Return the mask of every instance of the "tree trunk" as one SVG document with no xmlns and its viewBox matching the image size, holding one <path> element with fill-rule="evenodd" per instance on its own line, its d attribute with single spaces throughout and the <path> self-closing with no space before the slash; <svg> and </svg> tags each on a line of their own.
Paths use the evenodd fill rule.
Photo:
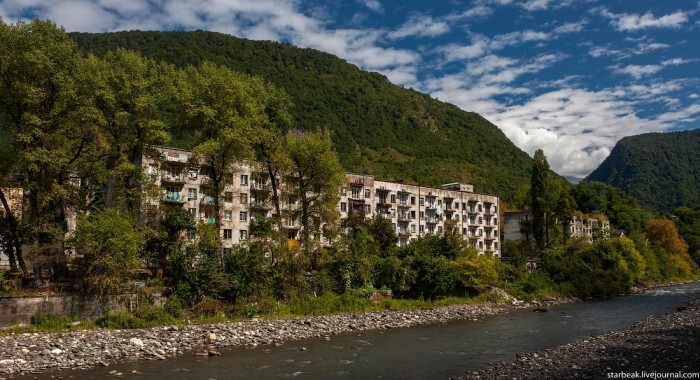
<svg viewBox="0 0 700 380">
<path fill-rule="evenodd" d="M 117 180 L 113 174 L 113 170 L 115 169 L 117 161 L 117 156 L 112 155 L 107 158 L 106 166 L 107 172 L 107 179 L 105 197 L 105 207 L 109 208 L 115 206 L 115 188 Z"/>
<path fill-rule="evenodd" d="M 0 188 L 0 201 L 2 204 L 5 211 L 10 236 L 9 243 L 10 245 L 8 255 L 9 260 L 10 258 L 11 269 L 16 272 L 19 268 L 26 277 L 27 273 L 28 274 L 24 260 L 22 256 L 22 252 L 21 241 L 19 237 L 17 222 L 5 195 L 4 190 Z M 20 265 L 17 269 L 17 263 Z"/>
<path fill-rule="evenodd" d="M 281 214 L 281 210 L 279 192 L 277 185 L 276 176 L 276 171 L 274 168 L 273 164 L 270 160 L 266 160 L 268 175 L 270 179 L 272 190 L 272 201 L 274 205 L 275 209 L 276 219 L 278 231 L 281 234 L 283 230 L 283 226 Z M 274 253 L 275 252 L 271 251 L 271 262 L 274 263 Z"/>
</svg>

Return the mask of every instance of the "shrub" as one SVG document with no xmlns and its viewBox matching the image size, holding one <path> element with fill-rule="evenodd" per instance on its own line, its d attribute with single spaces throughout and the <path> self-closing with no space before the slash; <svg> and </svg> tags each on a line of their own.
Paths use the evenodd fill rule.
<svg viewBox="0 0 700 380">
<path fill-rule="evenodd" d="M 203 317 L 211 317 L 216 315 L 222 312 L 222 304 L 220 301 L 212 299 L 203 299 L 193 306 L 192 311 L 196 316 Z"/>
</svg>

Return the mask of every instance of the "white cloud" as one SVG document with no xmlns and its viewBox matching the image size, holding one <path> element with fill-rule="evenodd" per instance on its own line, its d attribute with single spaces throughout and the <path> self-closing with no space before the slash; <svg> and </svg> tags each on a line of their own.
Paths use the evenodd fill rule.
<svg viewBox="0 0 700 380">
<path fill-rule="evenodd" d="M 529 0 L 522 3 L 521 2 L 521 6 L 525 9 L 529 11 L 533 11 L 544 10 L 548 9 L 550 1 L 552 0 Z"/>
<path fill-rule="evenodd" d="M 383 8 L 381 2 L 378 0 L 358 0 L 361 4 L 365 5 L 368 8 L 376 12 L 383 12 Z"/>
<path fill-rule="evenodd" d="M 433 20 L 432 16 L 418 15 L 411 18 L 407 21 L 398 29 L 389 33 L 388 37 L 392 39 L 398 39 L 410 36 L 429 37 L 434 37 L 445 33 L 449 31 L 449 26 L 445 21 Z"/>
<path fill-rule="evenodd" d="M 654 74 L 658 72 L 663 69 L 663 65 L 638 65 L 633 64 L 623 67 L 614 67 L 614 72 L 622 74 L 627 74 L 637 79 L 649 75 Z"/>
<path fill-rule="evenodd" d="M 625 13 L 619 14 L 612 13 L 603 7 L 600 11 L 602 15 L 611 19 L 611 24 L 621 31 L 635 31 L 650 28 L 677 28 L 688 21 L 688 16 L 684 11 L 679 11 L 658 17 L 655 17 L 650 11 L 642 15 L 638 14 L 629 14 Z"/>
<path fill-rule="evenodd" d="M 637 79 L 650 75 L 655 74 L 660 71 L 665 67 L 670 66 L 674 66 L 693 62 L 696 60 L 677 58 L 665 60 L 659 64 L 641 65 L 630 64 L 624 67 L 614 66 L 613 68 L 614 72 L 622 74 L 627 74 Z"/>
<path fill-rule="evenodd" d="M 554 33 L 557 34 L 572 33 L 576 33 L 582 31 L 587 23 L 586 19 L 581 21 L 579 22 L 566 23 L 561 25 L 553 30 Z"/>
<path fill-rule="evenodd" d="M 700 98 L 700 94 L 696 93 L 692 93 L 694 94 L 689 95 L 689 98 L 693 99 L 697 99 Z"/>
<path fill-rule="evenodd" d="M 443 55 L 447 62 L 459 60 L 477 58 L 496 51 L 501 50 L 507 47 L 535 41 L 546 41 L 550 38 L 549 34 L 528 29 L 494 36 L 490 38 L 483 35 L 475 34 L 471 36 L 471 43 L 467 45 L 448 44 L 438 49 Z"/>
</svg>

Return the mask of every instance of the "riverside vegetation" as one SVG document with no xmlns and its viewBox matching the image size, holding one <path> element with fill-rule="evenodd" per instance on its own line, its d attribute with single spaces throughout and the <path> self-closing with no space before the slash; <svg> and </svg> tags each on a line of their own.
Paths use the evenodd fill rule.
<svg viewBox="0 0 700 380">
<path fill-rule="evenodd" d="M 569 188 L 552 174 L 541 151 L 536 154 L 529 186 L 519 188 L 512 204 L 533 209 L 533 240 L 506 245 L 507 262 L 480 255 L 449 226 L 442 235 L 423 236 L 400 248 L 391 222 L 380 217 L 348 219 L 340 226 L 334 200 L 345 178 L 329 132 L 320 126 L 301 132 L 290 115 L 291 100 L 282 90 L 258 77 L 253 77 L 207 62 L 181 69 L 120 48 L 98 57 L 80 52 L 74 41 L 49 21 L 9 24 L 0 23 L 0 145 L 1 204 L 0 243 L 14 266 L 0 284 L 3 293 L 17 292 L 18 272 L 51 273 L 49 280 L 65 282 L 80 292 L 99 294 L 133 292 L 134 278 L 145 261 L 165 269 L 163 278 L 147 280 L 143 298 L 156 291 L 169 296 L 163 308 L 144 306 L 130 313 L 107 313 L 87 327 L 137 328 L 200 321 L 217 321 L 260 315 L 307 315 L 404 308 L 499 299 L 486 291 L 495 286 L 523 301 L 557 296 L 602 297 L 623 293 L 636 285 L 692 278 L 698 270 L 673 222 L 641 208 L 622 193 L 595 190 L 596 183 Z M 233 177 L 223 169 L 237 160 L 256 159 L 271 172 L 309 184 L 298 195 L 315 194 L 303 203 L 299 216 L 306 227 L 300 246 L 289 246 L 280 232 L 279 219 L 257 216 L 251 224 L 249 241 L 222 255 L 218 216 L 213 224 L 197 223 L 186 209 L 162 207 L 157 224 L 140 207 L 153 191 L 140 163 L 152 145 L 166 143 L 173 135 L 170 125 L 192 126 L 191 144 L 202 168 L 212 180 L 211 195 L 217 208 L 225 186 Z M 567 226 L 554 221 L 582 212 L 609 218 L 614 225 L 624 229 L 627 236 L 599 239 L 592 244 L 569 237 Z M 37 315 L 35 328 L 55 330 L 73 321 Z M 11 207 L 11 188 L 22 188 L 22 217 Z M 532 273 L 525 268 L 528 258 L 538 258 L 543 267 Z M 319 236 L 333 237 L 333 244 L 325 248 L 318 241 Z M 393 300 L 370 301 L 369 297 L 392 293 Z M 79 213 L 74 233 L 69 227 L 72 211 Z"/>
</svg>

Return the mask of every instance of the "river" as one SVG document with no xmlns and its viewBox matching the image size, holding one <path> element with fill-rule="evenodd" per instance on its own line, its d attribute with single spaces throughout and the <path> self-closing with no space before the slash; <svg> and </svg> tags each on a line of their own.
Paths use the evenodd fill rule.
<svg viewBox="0 0 700 380">
<path fill-rule="evenodd" d="M 328 339 L 314 339 L 292 342 L 276 347 L 241 348 L 222 350 L 220 357 L 183 356 L 163 361 L 130 362 L 83 371 L 55 372 L 52 378 L 103 379 L 113 370 L 132 378 L 132 371 L 138 371 L 141 378 L 156 379 L 373 379 L 444 379 L 478 369 L 489 362 L 513 359 L 516 353 L 545 349 L 597 334 L 625 328 L 637 321 L 675 311 L 676 307 L 691 297 L 700 296 L 700 283 L 692 283 L 683 285 L 652 290 L 643 293 L 610 299 L 551 307 L 548 312 L 542 313 L 524 309 L 475 321 L 456 321 L 444 325 L 366 332 L 333 336 Z"/>
</svg>

